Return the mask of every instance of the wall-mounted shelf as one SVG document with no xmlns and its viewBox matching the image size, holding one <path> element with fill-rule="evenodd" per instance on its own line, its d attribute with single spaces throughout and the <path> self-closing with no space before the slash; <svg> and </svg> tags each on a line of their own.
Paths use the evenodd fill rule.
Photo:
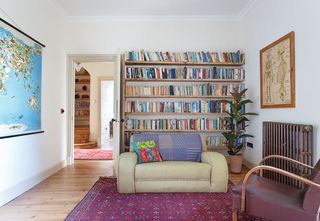
<svg viewBox="0 0 320 221">
<path fill-rule="evenodd" d="M 221 122 L 226 115 L 222 112 L 212 113 L 210 111 L 195 111 L 185 112 L 181 111 L 177 112 L 171 111 L 166 111 L 162 112 L 163 109 L 149 109 L 147 104 L 147 109 L 136 109 L 137 107 L 141 108 L 137 102 L 155 102 L 198 102 L 203 101 L 207 102 L 228 100 L 232 99 L 230 92 L 226 93 L 222 89 L 224 85 L 228 85 L 228 91 L 230 87 L 244 86 L 245 77 L 244 62 L 186 62 L 154 61 L 140 61 L 124 60 L 129 57 L 124 55 L 121 58 L 121 106 L 120 110 L 122 119 L 124 120 L 120 127 L 121 132 L 120 134 L 121 152 L 123 152 L 125 147 L 128 147 L 131 134 L 145 132 L 151 132 L 203 133 L 208 137 L 222 136 L 221 133 L 228 131 L 223 129 Z M 154 123 L 160 123 L 152 121 L 157 119 L 164 120 L 169 120 L 173 118 L 177 120 L 179 126 L 182 121 L 190 119 L 195 120 L 203 119 L 207 122 L 213 119 L 221 123 L 215 124 L 209 123 L 204 126 L 180 127 L 183 128 L 208 128 L 208 125 L 220 125 L 219 128 L 212 128 L 208 130 L 160 129 L 142 129 L 143 126 L 150 128 L 150 124 L 142 120 L 150 120 Z M 201 93 L 206 95 L 200 96 L 158 95 L 151 95 L 149 94 L 188 94 L 179 89 L 174 88 L 174 93 L 172 91 L 163 93 L 163 88 L 156 88 L 154 87 L 176 86 L 180 87 L 193 86 L 200 88 L 203 84 L 210 85 L 216 85 L 220 87 L 219 92 L 211 93 L 216 95 L 227 94 L 227 96 L 219 96 L 207 95 L 209 93 L 201 91 Z M 218 149 L 225 148 L 221 143 Z M 148 90 L 148 95 L 145 95 L 144 89 Z M 152 126 L 152 128 L 170 128 L 168 127 L 156 127 Z M 136 89 L 131 87 L 146 87 Z M 245 56 L 239 54 L 240 59 Z M 129 129 L 131 128 L 142 128 L 140 129 Z M 221 109 L 226 107 L 221 105 Z M 192 94 L 200 94 L 200 93 L 189 93 Z M 172 75 L 172 69 L 175 69 Z M 140 123 L 135 125 L 136 121 Z M 130 105 L 127 105 L 129 101 Z"/>
<path fill-rule="evenodd" d="M 155 66 L 153 65 L 162 66 L 220 66 L 229 67 L 240 67 L 244 65 L 244 63 L 240 62 L 235 63 L 225 62 L 210 62 L 212 63 L 206 62 L 171 62 L 153 61 L 125 61 L 125 65 L 130 66 Z"/>
</svg>

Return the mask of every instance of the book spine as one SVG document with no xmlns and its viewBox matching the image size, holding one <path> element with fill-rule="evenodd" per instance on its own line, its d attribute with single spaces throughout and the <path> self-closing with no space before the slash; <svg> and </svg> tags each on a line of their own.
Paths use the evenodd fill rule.
<svg viewBox="0 0 320 221">
<path fill-rule="evenodd" d="M 224 130 L 223 125 L 224 119 L 218 118 L 214 119 L 208 118 L 186 119 L 133 119 L 127 118 L 125 121 L 125 126 L 127 130 L 180 130 L 184 130 L 195 131 L 193 130 L 202 131 L 209 131 Z"/>
</svg>

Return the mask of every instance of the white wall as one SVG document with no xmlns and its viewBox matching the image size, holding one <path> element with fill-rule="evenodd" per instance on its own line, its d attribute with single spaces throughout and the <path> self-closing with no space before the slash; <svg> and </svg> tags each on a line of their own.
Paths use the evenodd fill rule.
<svg viewBox="0 0 320 221">
<path fill-rule="evenodd" d="M 101 144 L 100 120 L 100 108 L 101 104 L 100 99 L 100 79 L 114 79 L 114 63 L 112 62 L 83 62 L 82 65 L 89 73 L 90 75 L 90 140 L 93 141 L 97 141 L 99 147 Z"/>
<path fill-rule="evenodd" d="M 65 107 L 66 92 L 65 91 L 65 58 L 63 46 L 63 28 L 64 22 L 60 16 L 48 1 L 38 0 L 21 1 L 17 0 L 4 1 L 0 0 L 1 7 L 0 16 L 4 19 L 11 23 L 17 23 L 19 28 L 47 46 L 43 51 L 42 84 L 42 126 L 45 133 L 41 134 L 25 136 L 0 140 L 0 206 L 28 189 L 56 171 L 63 166 L 66 155 L 66 141 L 65 116 L 60 114 L 60 107 Z"/>
<path fill-rule="evenodd" d="M 295 0 L 259 0 L 244 19 L 240 22 L 229 22 L 198 20 L 150 21 L 80 22 L 65 23 L 49 1 L 35 0 L 24 1 L 14 0 L 0 0 L 1 7 L 6 13 L 0 12 L 0 16 L 11 22 L 5 14 L 9 15 L 24 31 L 46 45 L 43 56 L 42 122 L 45 133 L 36 135 L 0 140 L 0 205 L 16 196 L 52 173 L 62 165 L 66 157 L 66 139 L 65 116 L 59 113 L 59 107 L 65 107 L 66 99 L 65 53 L 70 54 L 110 54 L 135 49 L 179 51 L 192 50 L 224 50 L 245 49 L 247 59 L 247 84 L 250 89 L 248 94 L 255 102 L 253 109 L 261 114 L 253 120 L 249 129 L 256 136 L 254 140 L 254 149 L 247 149 L 245 156 L 250 162 L 257 163 L 261 158 L 261 142 L 262 121 L 266 120 L 283 121 L 314 124 L 315 133 L 315 148 L 320 142 L 319 128 L 320 124 L 318 94 L 316 90 L 320 81 L 317 65 L 318 58 L 320 33 L 316 22 L 320 21 L 320 2 L 316 0 L 303 1 Z M 269 109 L 259 110 L 259 49 L 292 30 L 296 33 L 296 109 Z M 319 149 L 316 158 L 320 157 Z"/>
<path fill-rule="evenodd" d="M 182 21 L 178 20 L 170 21 L 157 20 L 147 21 L 131 20 L 133 21 L 94 22 L 72 22 L 67 24 L 66 29 L 66 40 L 65 44 L 66 52 L 71 54 L 92 53 L 116 53 L 134 49 L 157 50 L 179 51 L 192 50 L 233 50 L 239 48 L 239 26 L 238 22 L 219 22 L 203 20 L 193 21 Z"/>
<path fill-rule="evenodd" d="M 253 118 L 249 130 L 256 137 L 252 140 L 254 144 L 254 149 L 247 148 L 245 158 L 250 162 L 256 164 L 259 162 L 262 156 L 262 121 L 268 121 L 293 122 L 293 123 L 310 124 L 314 125 L 314 146 L 316 153 L 316 158 L 320 158 L 320 152 L 319 148 L 320 140 L 320 119 L 319 112 L 320 108 L 319 97 L 320 74 L 318 66 L 320 46 L 319 42 L 320 36 L 320 31 L 317 24 L 320 20 L 320 1 L 316 0 L 303 1 L 297 0 L 259 0 L 242 21 L 242 41 L 241 45 L 245 48 L 246 58 L 246 70 L 247 74 L 246 83 L 249 90 L 248 96 L 254 100 L 253 110 L 259 113 L 259 116 Z M 296 108 L 266 109 L 260 109 L 260 89 L 259 50 L 269 44 L 291 31 L 295 31 L 295 60 L 296 96 Z"/>
</svg>

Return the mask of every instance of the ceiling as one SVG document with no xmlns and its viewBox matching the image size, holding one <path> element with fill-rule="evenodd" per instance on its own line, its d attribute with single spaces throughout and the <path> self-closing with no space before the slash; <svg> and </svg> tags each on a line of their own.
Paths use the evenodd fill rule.
<svg viewBox="0 0 320 221">
<path fill-rule="evenodd" d="M 220 18 L 235 18 L 240 17 L 247 12 L 255 0 L 50 0 L 65 17 L 70 19 L 84 17 L 90 18 L 95 17 L 197 17 Z"/>
</svg>

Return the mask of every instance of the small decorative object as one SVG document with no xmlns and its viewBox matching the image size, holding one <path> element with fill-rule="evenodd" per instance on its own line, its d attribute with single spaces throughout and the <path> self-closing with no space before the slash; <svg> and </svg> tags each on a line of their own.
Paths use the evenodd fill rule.
<svg viewBox="0 0 320 221">
<path fill-rule="evenodd" d="M 294 31 L 289 33 L 271 44 L 260 50 L 260 96 L 261 108 L 284 108 L 295 107 L 295 91 L 294 68 Z"/>
<path fill-rule="evenodd" d="M 16 136 L 38 133 L 42 133 L 41 126 L 41 78 L 42 48 L 45 46 L 20 30 L 2 19 L 0 19 L 0 110 L 0 138 L 6 138 Z"/>
<path fill-rule="evenodd" d="M 155 143 L 153 140 L 149 140 L 151 141 L 136 142 L 132 142 L 131 144 L 134 150 L 137 155 L 138 160 L 138 164 L 150 162 L 155 162 L 162 161 L 162 160 Z"/>
<path fill-rule="evenodd" d="M 230 167 L 230 171 L 234 173 L 240 173 L 242 168 L 242 151 L 245 146 L 245 138 L 254 136 L 244 133 L 244 128 L 249 125 L 244 124 L 250 120 L 246 116 L 253 115 L 258 115 L 255 113 L 249 113 L 245 111 L 245 105 L 249 103 L 254 103 L 248 99 L 243 99 L 244 96 L 247 89 L 240 91 L 235 87 L 231 93 L 233 100 L 226 101 L 230 106 L 230 111 L 226 111 L 227 116 L 224 119 L 227 121 L 225 126 L 228 131 L 222 133 L 226 140 L 226 145 L 228 149 Z"/>
</svg>

